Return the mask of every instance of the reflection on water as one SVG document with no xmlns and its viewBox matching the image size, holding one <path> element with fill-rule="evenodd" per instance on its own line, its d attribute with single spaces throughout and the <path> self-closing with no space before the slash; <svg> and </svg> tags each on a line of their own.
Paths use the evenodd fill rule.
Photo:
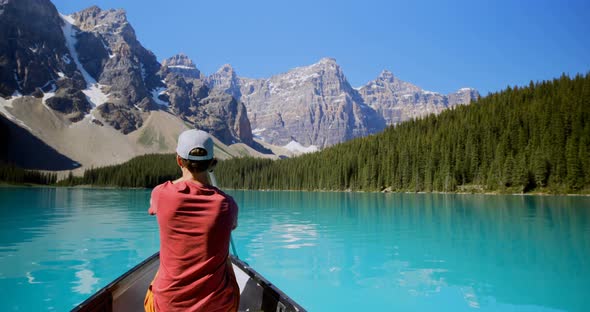
<svg viewBox="0 0 590 312">
<path fill-rule="evenodd" d="M 82 294 L 91 294 L 96 291 L 95 286 L 99 283 L 99 279 L 94 276 L 94 272 L 87 269 L 83 269 L 74 273 L 78 279 L 75 283 L 77 285 L 72 288 L 75 292 Z"/>
<path fill-rule="evenodd" d="M 326 310 L 326 300 L 334 310 L 354 311 L 356 301 L 358 309 L 389 309 L 427 311 L 480 309 L 485 310 L 522 310 L 549 311 L 554 310 L 583 311 L 586 294 L 590 291 L 590 200 L 585 197 L 507 196 L 431 194 L 377 194 L 278 192 L 250 192 L 232 191 L 240 207 L 240 226 L 235 235 L 239 255 L 311 310 Z M 310 286 L 318 291 L 310 293 Z"/>
<path fill-rule="evenodd" d="M 315 229 L 315 225 L 311 224 L 286 224 L 279 226 L 274 232 L 281 238 L 278 242 L 283 244 L 282 248 L 293 249 L 297 249 L 303 247 L 308 247 L 315 246 L 314 242 L 317 238 L 317 232 Z"/>
</svg>

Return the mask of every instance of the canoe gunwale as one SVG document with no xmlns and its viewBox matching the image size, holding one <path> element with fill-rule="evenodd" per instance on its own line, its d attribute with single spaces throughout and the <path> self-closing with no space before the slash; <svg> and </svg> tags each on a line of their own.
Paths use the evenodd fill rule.
<svg viewBox="0 0 590 312">
<path fill-rule="evenodd" d="M 96 292 L 95 294 L 91 296 L 70 311 L 72 312 L 87 311 L 112 311 L 113 295 L 117 290 L 122 282 L 133 274 L 137 273 L 147 265 L 159 259 L 159 252 L 157 252 L 141 262 L 131 269 L 127 271 L 110 283 Z M 103 309 L 99 308 L 104 305 Z"/>
<path fill-rule="evenodd" d="M 120 294 L 124 292 L 138 279 L 133 275 L 140 275 L 144 269 L 159 260 L 159 252 L 157 252 L 141 262 L 98 291 L 71 310 L 73 312 L 84 312 L 91 311 L 112 312 L 114 302 Z M 306 312 L 306 310 L 298 304 L 287 295 L 252 268 L 245 262 L 230 254 L 231 262 L 245 273 L 262 288 L 264 297 L 270 300 L 262 300 L 266 302 L 277 303 L 261 307 L 263 311 L 284 312 Z"/>
<path fill-rule="evenodd" d="M 308 311 L 302 307 L 277 287 L 261 275 L 247 264 L 247 263 L 232 255 L 230 255 L 231 260 L 233 264 L 237 266 L 244 272 L 249 275 L 251 279 L 258 283 L 264 290 L 264 296 L 270 296 L 278 302 L 276 303 L 282 304 L 282 307 L 272 307 L 271 311 L 282 312 L 295 311 L 304 312 Z M 262 309 L 266 311 L 268 309 Z"/>
</svg>

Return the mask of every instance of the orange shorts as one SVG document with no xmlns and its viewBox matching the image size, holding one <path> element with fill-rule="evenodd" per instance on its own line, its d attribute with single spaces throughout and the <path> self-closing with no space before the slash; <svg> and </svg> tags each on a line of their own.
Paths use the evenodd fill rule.
<svg viewBox="0 0 590 312">
<path fill-rule="evenodd" d="M 156 312 L 155 310 L 153 294 L 152 289 L 153 280 L 149 285 L 144 301 L 144 308 L 145 312 Z M 154 278 L 154 279 L 154 281 L 157 276 L 157 272 Z"/>
</svg>

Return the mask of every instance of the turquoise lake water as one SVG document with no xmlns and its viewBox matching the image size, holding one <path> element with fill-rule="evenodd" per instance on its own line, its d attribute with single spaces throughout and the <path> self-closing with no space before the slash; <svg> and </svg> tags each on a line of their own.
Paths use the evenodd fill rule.
<svg viewBox="0 0 590 312">
<path fill-rule="evenodd" d="M 561 196 L 501 196 L 479 195 L 333 193 L 228 191 L 240 205 L 239 228 L 233 233 L 239 256 L 310 311 L 588 311 L 590 288 L 590 198 Z M 146 214 L 150 190 L 71 189 L 63 188 L 0 188 L 0 311 L 66 311 L 159 249 L 155 217 Z"/>
</svg>

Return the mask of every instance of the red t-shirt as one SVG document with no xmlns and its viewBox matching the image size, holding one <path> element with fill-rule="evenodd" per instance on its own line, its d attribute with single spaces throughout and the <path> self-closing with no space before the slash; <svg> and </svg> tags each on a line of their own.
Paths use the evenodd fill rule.
<svg viewBox="0 0 590 312">
<path fill-rule="evenodd" d="M 202 185 L 192 181 L 182 181 L 174 183 L 169 181 L 155 187 L 152 192 L 149 213 L 157 215 L 160 232 L 160 264 L 158 274 L 153 284 L 154 303 L 157 311 L 228 311 L 235 303 L 239 294 L 233 271 L 228 261 L 231 230 L 237 225 L 238 208 L 233 198 L 215 187 Z"/>
</svg>

